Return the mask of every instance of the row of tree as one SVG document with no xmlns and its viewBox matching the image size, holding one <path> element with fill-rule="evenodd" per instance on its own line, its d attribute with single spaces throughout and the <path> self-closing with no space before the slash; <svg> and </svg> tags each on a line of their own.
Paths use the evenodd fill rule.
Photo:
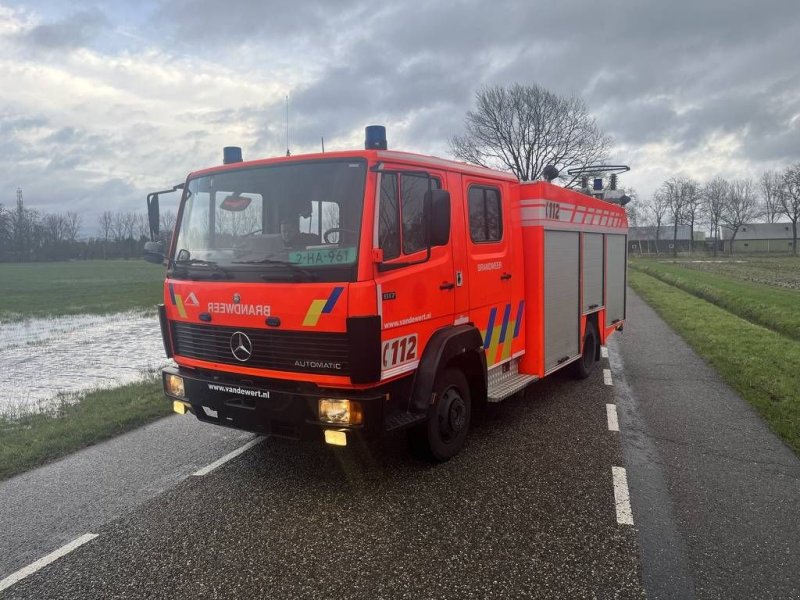
<svg viewBox="0 0 800 600">
<path fill-rule="evenodd" d="M 14 208 L 7 208 L 0 204 L 0 262 L 16 262 L 108 258 L 132 258 L 142 256 L 144 243 L 151 238 L 146 215 L 141 213 L 104 211 L 97 219 L 98 235 L 83 238 L 80 234 L 83 223 L 82 216 L 75 212 L 48 213 L 26 208 L 20 197 Z M 161 216 L 161 232 L 171 232 L 175 222 L 174 212 L 166 211 Z"/>
<path fill-rule="evenodd" d="M 684 225 L 689 227 L 692 242 L 697 225 L 707 226 L 713 240 L 713 253 L 718 253 L 721 227 L 727 228 L 729 235 L 731 252 L 737 234 L 744 225 L 757 222 L 775 223 L 787 219 L 792 225 L 793 238 L 792 251 L 797 255 L 798 223 L 800 219 L 800 162 L 780 172 L 767 170 L 756 180 L 747 178 L 727 180 L 719 176 L 704 184 L 688 177 L 675 177 L 663 182 L 650 199 L 629 205 L 629 220 L 633 226 L 655 226 L 657 251 L 661 228 L 671 226 L 673 231 L 672 253 L 678 254 L 678 227 Z"/>
</svg>

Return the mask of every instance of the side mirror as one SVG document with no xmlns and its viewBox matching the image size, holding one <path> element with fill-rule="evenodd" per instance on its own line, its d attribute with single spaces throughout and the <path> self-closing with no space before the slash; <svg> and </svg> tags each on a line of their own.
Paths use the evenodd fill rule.
<svg viewBox="0 0 800 600">
<path fill-rule="evenodd" d="M 151 240 L 156 241 L 159 235 L 160 216 L 159 211 L 159 197 L 158 193 L 150 193 L 147 197 L 148 216 Z"/>
<path fill-rule="evenodd" d="M 144 244 L 144 259 L 148 262 L 156 264 L 163 264 L 165 257 L 163 243 L 160 241 L 151 241 Z"/>
<path fill-rule="evenodd" d="M 449 240 L 451 217 L 450 195 L 448 191 L 444 190 L 435 189 L 426 193 L 425 201 L 428 207 L 429 223 L 429 240 L 430 246 L 442 246 L 447 244 Z"/>
</svg>

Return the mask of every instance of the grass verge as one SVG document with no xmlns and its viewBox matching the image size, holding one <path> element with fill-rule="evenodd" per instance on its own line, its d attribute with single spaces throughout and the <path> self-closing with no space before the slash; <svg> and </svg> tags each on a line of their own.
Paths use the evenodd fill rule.
<svg viewBox="0 0 800 600">
<path fill-rule="evenodd" d="M 678 264 L 633 261 L 630 269 L 640 271 L 702 299 L 712 303 L 738 316 L 794 339 L 800 341 L 800 291 L 769 287 L 761 284 L 736 280 L 724 275 L 688 269 Z"/>
<path fill-rule="evenodd" d="M 90 392 L 77 403 L 64 405 L 56 415 L 36 414 L 13 420 L 0 420 L 0 481 L 27 470 L 59 458 L 85 447 L 125 432 L 167 415 L 171 413 L 171 403 L 164 397 L 160 378 L 112 389 Z"/>
<path fill-rule="evenodd" d="M 719 372 L 723 379 L 757 410 L 773 430 L 800 454 L 800 343 L 742 319 L 723 309 L 637 270 L 631 269 L 629 273 L 629 284 L 655 311 Z"/>
<path fill-rule="evenodd" d="M 50 263 L 38 263 L 0 264 L 0 280 L 3 292 L 0 296 L 0 320 L 19 320 L 30 317 L 58 316 L 80 314 L 109 314 L 133 309 L 152 308 L 162 300 L 165 272 L 163 266 L 150 264 L 142 260 L 92 260 Z"/>
</svg>

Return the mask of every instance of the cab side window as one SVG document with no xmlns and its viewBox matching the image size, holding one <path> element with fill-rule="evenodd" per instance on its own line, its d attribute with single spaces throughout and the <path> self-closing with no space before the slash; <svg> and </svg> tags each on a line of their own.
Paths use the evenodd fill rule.
<svg viewBox="0 0 800 600">
<path fill-rule="evenodd" d="M 379 217 L 379 246 L 383 251 L 384 260 L 395 258 L 400 255 L 400 241 L 399 228 L 400 210 L 398 198 L 398 178 L 396 174 L 390 173 L 383 173 L 381 179 Z"/>
<path fill-rule="evenodd" d="M 470 186 L 468 193 L 468 205 L 470 236 L 474 243 L 496 242 L 502 240 L 502 218 L 500 192 L 498 188 L 478 186 Z"/>
<path fill-rule="evenodd" d="M 409 174 L 383 173 L 381 179 L 379 218 L 379 247 L 383 250 L 384 260 L 390 260 L 403 254 L 412 254 L 426 248 L 424 214 L 424 196 L 428 189 L 428 177 Z M 431 179 L 431 189 L 440 189 L 442 184 L 436 179 Z"/>
</svg>

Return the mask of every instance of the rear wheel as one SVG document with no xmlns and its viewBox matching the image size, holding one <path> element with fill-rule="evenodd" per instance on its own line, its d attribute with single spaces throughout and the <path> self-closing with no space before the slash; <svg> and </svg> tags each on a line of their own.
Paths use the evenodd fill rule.
<svg viewBox="0 0 800 600">
<path fill-rule="evenodd" d="M 592 372 L 596 362 L 597 347 L 599 340 L 596 328 L 592 321 L 587 321 L 583 341 L 583 350 L 581 358 L 573 363 L 571 373 L 574 378 L 579 379 L 586 379 Z"/>
<path fill-rule="evenodd" d="M 456 455 L 464 445 L 471 419 L 471 398 L 467 379 L 459 369 L 450 368 L 445 370 L 438 376 L 434 387 L 435 397 L 435 404 L 427 421 L 409 432 L 412 451 L 419 457 L 438 462 L 444 462 Z"/>
</svg>

